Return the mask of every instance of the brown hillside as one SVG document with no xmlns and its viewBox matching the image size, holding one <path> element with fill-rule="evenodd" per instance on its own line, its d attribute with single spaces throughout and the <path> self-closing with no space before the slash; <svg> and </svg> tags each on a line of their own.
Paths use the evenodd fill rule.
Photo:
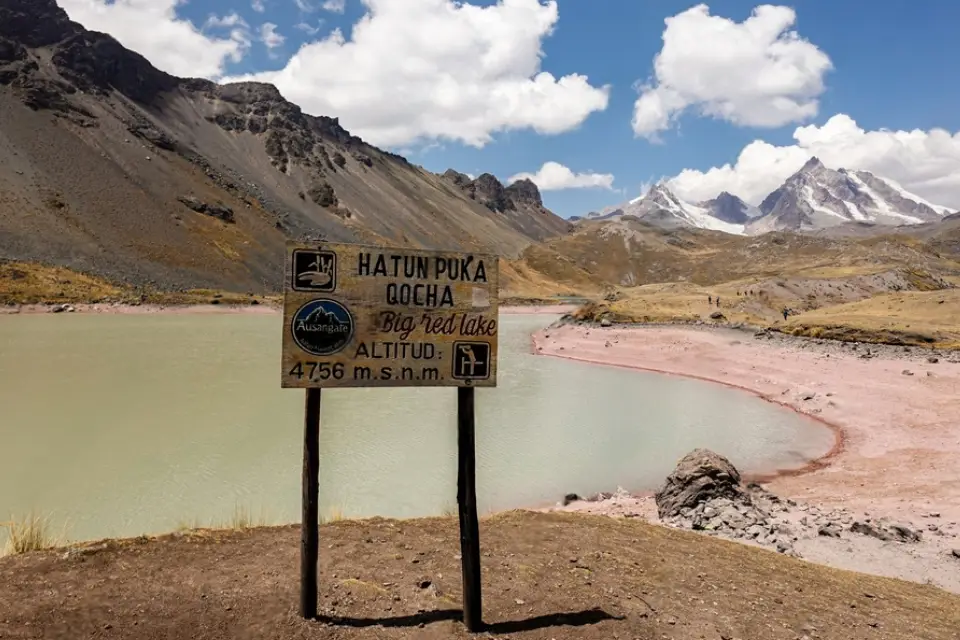
<svg viewBox="0 0 960 640">
<path fill-rule="evenodd" d="M 478 249 L 515 257 L 527 244 L 567 232 L 569 224 L 544 208 L 532 183 L 503 188 L 491 175 L 473 188 L 429 172 L 353 137 L 333 118 L 309 116 L 283 98 L 273 86 L 258 84 L 221 85 L 169 76 L 107 36 L 71 22 L 53 0 L 0 0 L 0 258 L 65 266 L 119 283 L 166 289 L 206 287 L 244 291 L 276 288 L 284 240 L 291 237 L 354 241 L 379 241 L 423 247 Z"/>
<path fill-rule="evenodd" d="M 874 273 L 898 268 L 948 277 L 960 274 L 960 253 L 953 252 L 960 235 L 960 226 L 948 220 L 938 224 L 880 235 L 839 237 L 778 232 L 755 236 L 739 236 L 695 229 L 665 229 L 646 224 L 635 218 L 626 218 L 620 221 L 580 224 L 574 232 L 527 248 L 522 257 L 529 266 L 562 282 L 569 277 L 570 266 L 574 265 L 608 286 L 626 287 L 667 282 L 688 282 L 704 286 L 805 274 L 814 277 Z"/>
</svg>

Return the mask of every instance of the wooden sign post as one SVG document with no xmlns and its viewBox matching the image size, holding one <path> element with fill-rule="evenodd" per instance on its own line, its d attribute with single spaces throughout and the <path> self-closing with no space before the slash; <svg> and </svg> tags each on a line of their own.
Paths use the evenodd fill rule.
<svg viewBox="0 0 960 640">
<path fill-rule="evenodd" d="M 345 244 L 310 245 L 290 243 L 287 248 L 284 306 L 281 387 L 306 389 L 301 538 L 301 615 L 305 618 L 317 617 L 318 499 L 320 395 L 322 388 L 369 387 L 458 387 L 458 470 L 457 491 L 462 561 L 464 622 L 471 632 L 483 629 L 478 518 L 476 505 L 474 387 L 496 387 L 498 342 L 498 261 L 497 256 Z"/>
</svg>

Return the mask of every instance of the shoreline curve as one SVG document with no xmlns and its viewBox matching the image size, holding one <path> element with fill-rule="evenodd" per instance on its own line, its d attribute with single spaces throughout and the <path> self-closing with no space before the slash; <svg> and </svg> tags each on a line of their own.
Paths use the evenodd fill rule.
<svg viewBox="0 0 960 640">
<path fill-rule="evenodd" d="M 745 482 L 768 483 L 778 478 L 803 476 L 824 469 L 830 466 L 834 459 L 846 450 L 849 439 L 847 432 L 842 426 L 818 416 L 806 413 L 789 404 L 778 400 L 755 389 L 729 382 L 696 374 L 662 370 L 657 368 L 623 364 L 576 356 L 568 354 L 544 353 L 537 348 L 541 346 L 537 341 L 537 332 L 531 335 L 531 354 L 537 356 L 564 359 L 600 366 L 619 368 L 697 380 L 739 390 L 772 404 L 782 407 L 796 414 L 825 426 L 833 434 L 834 444 L 825 454 L 808 461 L 800 467 L 790 468 L 779 468 L 767 473 L 742 473 Z"/>
</svg>

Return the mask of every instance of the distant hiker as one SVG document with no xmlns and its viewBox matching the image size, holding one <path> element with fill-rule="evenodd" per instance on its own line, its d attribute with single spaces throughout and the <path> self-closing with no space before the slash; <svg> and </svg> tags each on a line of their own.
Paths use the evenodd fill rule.
<svg viewBox="0 0 960 640">
<path fill-rule="evenodd" d="M 716 299 L 716 305 L 719 309 L 720 305 L 720 299 L 719 295 Z"/>
<path fill-rule="evenodd" d="M 711 305 L 711 307 L 713 303 L 713 299 L 711 295 L 708 295 L 708 305 Z"/>
<path fill-rule="evenodd" d="M 785 322 L 787 320 L 789 313 L 789 311 L 785 306 L 782 311 L 782 314 Z"/>
<path fill-rule="evenodd" d="M 741 294 L 742 293 L 738 290 L 737 289 L 736 294 L 739 297 Z"/>
</svg>

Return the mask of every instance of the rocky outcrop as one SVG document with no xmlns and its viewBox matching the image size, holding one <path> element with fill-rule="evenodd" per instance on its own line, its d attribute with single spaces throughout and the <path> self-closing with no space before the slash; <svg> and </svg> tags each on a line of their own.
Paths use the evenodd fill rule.
<svg viewBox="0 0 960 640">
<path fill-rule="evenodd" d="M 865 536 L 887 542 L 916 543 L 922 539 L 921 531 L 909 525 L 864 517 L 857 519 L 846 509 L 825 509 L 818 506 L 799 504 L 792 500 L 784 500 L 757 484 L 741 485 L 739 472 L 727 459 L 709 450 L 697 449 L 683 458 L 655 496 L 659 517 L 664 524 L 770 547 L 789 555 L 799 555 L 794 546 L 798 541 L 816 538 L 845 538 Z M 929 530 L 940 535 L 947 535 L 935 525 L 930 525 Z"/>
<path fill-rule="evenodd" d="M 711 500 L 721 498 L 740 500 L 744 496 L 740 483 L 740 474 L 730 461 L 721 455 L 706 449 L 695 449 L 681 459 L 674 470 L 667 478 L 655 497 L 660 518 L 671 518 Z"/>
<path fill-rule="evenodd" d="M 326 208 L 336 206 L 339 202 L 332 186 L 325 182 L 321 182 L 311 187 L 307 193 L 308 197 L 317 205 Z"/>
<path fill-rule="evenodd" d="M 508 199 L 516 205 L 525 205 L 539 208 L 543 206 L 542 197 L 536 184 L 529 179 L 524 178 L 515 182 L 504 189 Z"/>
<path fill-rule="evenodd" d="M 70 21 L 65 11 L 53 0 L 3 0 L 0 4 L 0 37 L 5 37 L 19 42 L 30 48 L 48 46 L 62 41 L 66 38 L 81 31 L 82 27 L 76 23 Z"/>
<path fill-rule="evenodd" d="M 472 181 L 470 177 L 451 168 L 446 171 L 442 174 L 442 177 L 448 180 L 458 187 L 464 188 Z"/>
<path fill-rule="evenodd" d="M 499 213 L 524 209 L 545 211 L 540 192 L 535 183 L 528 179 L 519 180 L 506 187 L 493 175 L 489 173 L 484 173 L 474 179 L 453 169 L 449 169 L 443 173 L 442 177 L 461 189 L 472 199 L 482 204 L 492 211 Z"/>
<path fill-rule="evenodd" d="M 484 173 L 479 176 L 467 186 L 467 191 L 472 199 L 476 200 L 481 203 L 492 211 L 501 213 L 509 209 L 515 209 L 515 203 L 509 200 L 504 187 L 496 177 L 488 173 Z"/>
<path fill-rule="evenodd" d="M 338 118 L 307 115 L 296 105 L 286 100 L 272 84 L 248 82 L 225 85 L 197 81 L 183 84 L 184 90 L 214 106 L 214 113 L 207 118 L 227 131 L 244 132 L 265 136 L 266 151 L 279 171 L 287 172 L 294 163 L 321 177 L 326 172 L 334 173 L 347 166 L 347 157 L 336 148 L 341 146 L 349 150 L 356 161 L 368 167 L 373 165 L 372 149 L 359 138 L 350 134 L 340 126 Z"/>
<path fill-rule="evenodd" d="M 192 196 L 179 196 L 178 201 L 188 208 L 196 212 L 208 215 L 229 223 L 235 223 L 234 211 L 228 206 L 221 203 L 208 203 Z"/>
</svg>

